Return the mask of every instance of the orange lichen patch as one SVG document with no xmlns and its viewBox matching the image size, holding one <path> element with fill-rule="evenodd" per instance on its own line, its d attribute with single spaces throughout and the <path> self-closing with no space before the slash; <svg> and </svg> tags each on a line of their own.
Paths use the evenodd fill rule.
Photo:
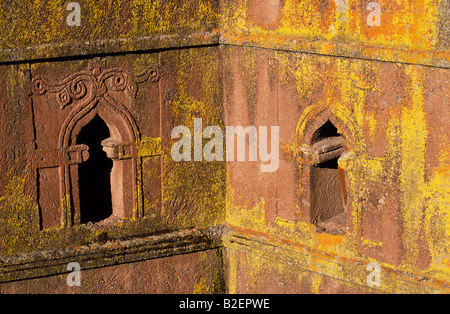
<svg viewBox="0 0 450 314">
<path fill-rule="evenodd" d="M 328 247 L 337 247 L 341 245 L 344 239 L 344 236 L 340 235 L 333 235 L 325 233 L 321 233 L 316 236 L 316 238 L 318 242 L 318 247 L 321 248 L 325 249 Z"/>
<path fill-rule="evenodd" d="M 438 11 L 440 4 L 440 0 L 423 0 L 415 2 L 391 0 L 381 3 L 381 22 L 379 26 L 369 26 L 367 20 L 371 12 L 367 7 L 367 3 L 355 0 L 349 1 L 306 1 L 290 0 L 285 2 L 279 13 L 279 22 L 276 27 L 268 29 L 252 23 L 248 16 L 250 8 L 247 0 L 239 0 L 233 10 L 226 5 L 224 7 L 222 37 L 223 42 L 233 44 L 255 45 L 263 47 L 304 51 L 323 54 L 340 55 L 373 59 L 423 64 L 449 64 L 449 53 L 435 48 L 438 41 Z"/>
<path fill-rule="evenodd" d="M 450 165 L 445 165 L 438 167 L 434 169 L 434 173 L 437 175 L 441 175 L 446 174 L 446 175 L 450 174 Z"/>
</svg>

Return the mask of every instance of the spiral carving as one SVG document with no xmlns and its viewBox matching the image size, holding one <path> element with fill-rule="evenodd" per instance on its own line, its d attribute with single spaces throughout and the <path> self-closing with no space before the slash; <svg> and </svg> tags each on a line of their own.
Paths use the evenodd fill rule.
<svg viewBox="0 0 450 314">
<path fill-rule="evenodd" d="M 86 96 L 87 89 L 87 85 L 92 86 L 93 84 L 93 78 L 89 76 L 83 75 L 82 75 L 75 77 L 68 85 L 67 83 L 68 89 L 68 94 L 70 98 L 75 99 L 80 99 Z"/>
<path fill-rule="evenodd" d="M 56 94 L 57 108 L 63 109 L 74 101 L 81 101 L 87 104 L 96 97 L 101 97 L 110 91 L 123 91 L 126 95 L 135 98 L 137 90 L 137 83 L 141 83 L 149 79 L 153 83 L 158 82 L 160 75 L 158 67 L 153 65 L 148 66 L 140 73 L 136 75 L 121 69 L 114 68 L 103 70 L 103 66 L 100 60 L 96 57 L 90 65 L 90 71 L 82 71 L 70 76 L 59 82 L 53 82 L 42 76 L 36 76 L 32 81 L 32 90 L 34 95 L 42 95 L 46 93 L 51 93 Z"/>
</svg>

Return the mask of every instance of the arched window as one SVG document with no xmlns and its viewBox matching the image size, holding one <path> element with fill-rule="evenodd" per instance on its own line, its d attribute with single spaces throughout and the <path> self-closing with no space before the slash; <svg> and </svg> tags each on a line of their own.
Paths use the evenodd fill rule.
<svg viewBox="0 0 450 314">
<path fill-rule="evenodd" d="M 110 137 L 110 132 L 105 122 L 97 115 L 87 124 L 83 127 L 77 137 L 77 144 L 86 144 L 89 148 L 89 159 L 79 165 L 78 172 L 78 177 L 80 209 L 80 223 L 99 222 L 113 215 L 111 189 L 111 171 L 113 166 L 113 162 L 105 153 L 101 144 L 103 140 Z"/>
<path fill-rule="evenodd" d="M 342 233 L 346 231 L 347 218 L 346 205 L 347 200 L 344 173 L 338 166 L 338 159 L 344 151 L 344 138 L 338 132 L 336 128 L 329 120 L 316 130 L 312 136 L 310 145 L 312 154 L 313 163 L 310 170 L 311 212 L 310 216 L 311 222 L 328 232 L 333 233 Z"/>
</svg>

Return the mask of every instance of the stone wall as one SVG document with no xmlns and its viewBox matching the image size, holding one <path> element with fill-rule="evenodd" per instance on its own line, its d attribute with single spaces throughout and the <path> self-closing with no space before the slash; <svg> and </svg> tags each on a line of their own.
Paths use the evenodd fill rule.
<svg viewBox="0 0 450 314">
<path fill-rule="evenodd" d="M 275 0 L 105 1 L 79 1 L 79 26 L 73 26 L 75 11 L 62 1 L 36 3 L 4 1 L 0 9 L 0 189 L 0 292 L 115 292 L 208 293 L 338 293 L 361 292 L 418 293 L 449 292 L 449 145 L 448 2 L 433 0 L 413 1 L 321 1 Z M 261 140 L 261 127 L 268 127 L 268 139 L 278 126 L 279 154 L 275 171 L 262 172 L 261 152 L 253 162 L 247 147 L 245 162 L 226 159 L 197 161 L 195 157 L 195 121 L 201 118 L 203 129 L 215 125 L 225 133 L 227 126 L 255 127 Z M 171 149 L 178 139 L 171 134 L 176 126 L 187 126 L 193 137 L 192 161 L 174 161 Z M 68 287 L 65 279 L 69 262 L 80 263 L 84 287 Z M 138 276 L 153 269 L 157 273 L 144 278 Z M 371 281 L 374 268 L 380 281 Z M 157 282 L 149 288 L 147 278 Z"/>
</svg>

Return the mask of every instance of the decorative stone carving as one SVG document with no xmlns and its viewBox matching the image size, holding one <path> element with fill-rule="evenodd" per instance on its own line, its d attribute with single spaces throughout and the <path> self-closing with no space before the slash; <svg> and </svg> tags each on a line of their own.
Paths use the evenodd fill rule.
<svg viewBox="0 0 450 314">
<path fill-rule="evenodd" d="M 95 97 L 102 97 L 112 91 L 123 91 L 125 94 L 134 98 L 137 91 L 137 83 L 141 83 L 149 79 L 153 83 L 159 82 L 160 72 L 157 65 L 149 65 L 140 73 L 135 75 L 125 70 L 117 68 L 106 69 L 105 65 L 105 61 L 98 58 L 96 58 L 90 61 L 87 71 L 82 71 L 74 74 L 66 78 L 59 82 L 54 82 L 43 76 L 39 75 L 32 79 L 32 87 L 34 95 L 42 95 L 48 92 L 56 94 L 56 104 L 50 103 L 50 105 L 62 110 L 67 106 L 77 100 L 79 100 L 86 104 L 90 103 Z"/>
<path fill-rule="evenodd" d="M 44 75 L 37 75 L 32 80 L 32 91 L 38 108 L 42 110 L 36 110 L 35 129 L 45 130 L 36 133 L 36 143 L 45 143 L 45 145 L 37 145 L 35 150 L 31 152 L 39 191 L 52 191 L 45 194 L 37 193 L 37 198 L 40 208 L 43 229 L 60 226 L 67 227 L 80 223 L 80 215 L 82 208 L 80 201 L 80 188 L 78 184 L 80 180 L 78 165 L 87 161 L 90 157 L 90 147 L 76 141 L 81 131 L 97 115 L 108 126 L 110 137 L 101 144 L 113 163 L 109 178 L 104 178 L 110 180 L 113 215 L 117 217 L 142 217 L 142 200 L 138 197 L 142 192 L 142 180 L 140 179 L 141 157 L 151 157 L 160 155 L 160 138 L 142 138 L 131 110 L 137 93 L 138 84 L 149 80 L 153 84 L 160 80 L 160 66 L 153 64 L 149 65 L 141 72 L 136 74 L 121 68 L 107 68 L 104 60 L 96 58 L 89 62 L 87 70 L 77 72 L 56 83 Z M 50 128 L 42 127 L 47 121 L 59 121 Z M 47 141 L 48 138 L 57 135 L 57 140 Z"/>
</svg>

